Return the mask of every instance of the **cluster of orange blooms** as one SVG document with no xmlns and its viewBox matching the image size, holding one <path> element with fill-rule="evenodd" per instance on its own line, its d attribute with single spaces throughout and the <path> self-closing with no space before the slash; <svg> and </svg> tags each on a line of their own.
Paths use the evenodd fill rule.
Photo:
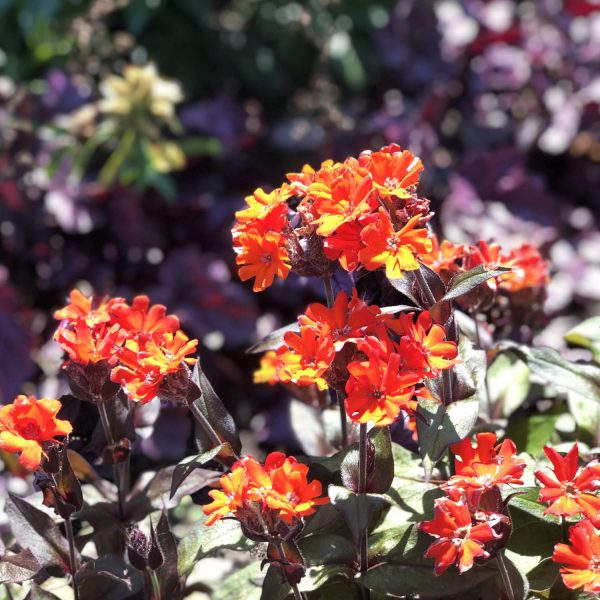
<svg viewBox="0 0 600 600">
<path fill-rule="evenodd" d="M 207 517 L 206 524 L 211 525 L 216 521 L 231 514 L 239 520 L 248 532 L 252 532 L 256 536 L 277 536 L 280 531 L 279 522 L 290 525 L 315 512 L 315 506 L 327 504 L 330 499 L 326 496 L 321 498 L 322 490 L 321 482 L 317 480 L 307 482 L 308 466 L 299 463 L 292 457 L 286 457 L 282 452 L 272 452 L 266 458 L 264 466 L 251 456 L 244 457 L 232 465 L 231 472 L 220 477 L 221 490 L 213 490 L 208 493 L 214 501 L 202 508 Z"/>
<path fill-rule="evenodd" d="M 55 312 L 55 318 L 62 322 L 54 337 L 68 355 L 70 362 L 80 366 L 103 365 L 111 368 L 110 379 L 123 387 L 128 397 L 133 401 L 147 403 L 159 394 L 166 377 L 188 369 L 184 364 L 193 365 L 197 360 L 189 355 L 195 352 L 198 340 L 190 340 L 179 327 L 179 320 L 175 315 L 166 315 L 166 308 L 161 305 L 151 305 L 147 296 L 136 296 L 130 306 L 123 298 L 104 299 L 96 303 L 92 298 L 85 297 L 79 290 L 73 290 L 70 295 L 70 304 Z"/>
<path fill-rule="evenodd" d="M 416 195 L 416 187 L 423 167 L 422 161 L 393 143 L 376 152 L 364 151 L 358 158 L 350 157 L 341 163 L 323 162 L 317 171 L 306 164 L 300 173 L 287 174 L 288 181 L 270 193 L 258 189 L 246 198 L 247 208 L 236 213 L 237 222 L 232 232 L 240 278 L 244 281 L 255 277 L 254 291 L 261 291 L 272 285 L 275 275 L 285 280 L 291 269 L 302 275 L 322 275 L 334 271 L 339 263 L 346 271 L 354 271 L 359 265 L 371 271 L 384 267 L 389 278 L 400 278 L 404 272 L 419 268 L 416 256 L 431 251 L 432 245 L 425 224 L 432 214 L 429 210 L 429 201 Z"/>
<path fill-rule="evenodd" d="M 434 559 L 434 574 L 440 575 L 456 562 L 461 573 L 471 569 L 475 559 L 488 559 L 496 549 L 496 544 L 502 541 L 509 521 L 507 516 L 500 511 L 502 505 L 495 500 L 501 498 L 498 486 L 505 484 L 523 484 L 521 477 L 525 469 L 525 462 L 516 456 L 516 445 L 507 438 L 498 446 L 496 433 L 479 433 L 477 437 L 477 444 L 473 448 L 468 438 L 452 446 L 451 450 L 455 457 L 455 473 L 442 487 L 448 496 L 435 500 L 434 520 L 421 522 L 419 528 L 437 539 L 426 552 L 425 556 Z"/>
<path fill-rule="evenodd" d="M 441 245 L 436 235 L 431 234 L 432 249 L 430 253 L 419 256 L 421 262 L 440 275 L 446 283 L 455 276 L 481 265 L 487 270 L 494 270 L 500 267 L 511 268 L 510 272 L 488 280 L 487 285 L 493 291 L 501 290 L 511 293 L 532 289 L 542 288 L 549 282 L 548 267 L 548 262 L 543 259 L 537 248 L 529 244 L 524 244 L 507 252 L 503 251 L 499 244 L 480 241 L 474 245 L 454 244 L 447 240 L 443 240 Z"/>
<path fill-rule="evenodd" d="M 396 421 L 403 411 L 412 416 L 419 396 L 428 392 L 423 386 L 424 379 L 437 377 L 443 369 L 451 368 L 457 361 L 457 347 L 454 342 L 446 341 L 444 327 L 434 323 L 427 311 L 421 312 L 416 320 L 413 313 L 396 316 L 383 313 L 378 306 L 368 305 L 360 299 L 354 289 L 350 300 L 343 290 L 336 297 L 334 305 L 330 308 L 318 303 L 311 304 L 299 319 L 299 332 L 288 331 L 284 336 L 284 345 L 264 356 L 255 378 L 257 382 L 276 382 L 291 383 L 301 386 L 315 385 L 320 389 L 332 388 L 345 393 L 346 410 L 350 419 L 361 424 L 372 421 L 375 426 L 386 426 Z"/>
</svg>

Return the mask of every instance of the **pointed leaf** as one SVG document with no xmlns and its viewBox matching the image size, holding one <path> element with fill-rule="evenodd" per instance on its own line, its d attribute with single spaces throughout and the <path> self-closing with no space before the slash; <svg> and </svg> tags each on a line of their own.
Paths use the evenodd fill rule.
<svg viewBox="0 0 600 600">
<path fill-rule="evenodd" d="M 252 354 L 264 352 L 271 350 L 275 350 L 284 344 L 284 337 L 287 332 L 299 332 L 299 323 L 294 322 L 270 332 L 262 341 L 258 342 L 246 350 L 246 353 Z"/>
<path fill-rule="evenodd" d="M 223 444 L 220 445 L 194 457 L 188 457 L 174 467 L 169 499 L 172 499 L 178 489 L 187 478 L 194 470 L 203 466 L 219 454 L 223 448 Z"/>
<path fill-rule="evenodd" d="M 247 566 L 236 571 L 223 582 L 213 594 L 212 600 L 260 600 L 262 583 L 265 576 L 261 571 L 261 566 L 259 562 L 253 562 Z"/>
<path fill-rule="evenodd" d="M 592 353 L 595 361 L 600 363 L 600 316 L 595 316 L 584 321 L 568 331 L 563 338 L 570 344 L 583 347 L 589 349 Z"/>
<path fill-rule="evenodd" d="M 20 497 L 10 494 L 6 501 L 5 509 L 11 529 L 20 546 L 24 548 L 29 549 L 42 566 L 58 566 L 68 573 L 70 566 L 68 545 L 67 541 L 51 518 Z"/>
<path fill-rule="evenodd" d="M 17 583 L 31 579 L 41 570 L 41 565 L 29 549 L 25 549 L 18 553 L 4 555 L 0 560 L 0 583 Z"/>
<path fill-rule="evenodd" d="M 457 275 L 451 280 L 447 291 L 441 300 L 445 301 L 459 297 L 473 290 L 491 278 L 499 276 L 511 271 L 511 269 L 502 267 L 492 270 L 486 270 L 483 265 L 479 265 L 464 273 Z"/>
<path fill-rule="evenodd" d="M 161 591 L 161 598 L 169 598 L 178 597 L 178 593 L 180 585 L 177 566 L 178 564 L 178 555 L 177 544 L 171 530 L 166 512 L 163 510 L 156 527 L 156 539 L 164 560 L 163 564 L 156 570 Z"/>
</svg>

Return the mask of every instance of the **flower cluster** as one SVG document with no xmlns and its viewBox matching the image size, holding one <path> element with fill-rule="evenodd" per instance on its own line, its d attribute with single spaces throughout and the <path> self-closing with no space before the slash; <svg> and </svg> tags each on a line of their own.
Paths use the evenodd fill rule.
<svg viewBox="0 0 600 600">
<path fill-rule="evenodd" d="M 263 466 L 254 457 L 246 456 L 234 463 L 230 472 L 220 478 L 221 490 L 213 490 L 208 493 L 214 501 L 202 508 L 208 517 L 205 524 L 209 525 L 231 514 L 240 521 L 246 532 L 255 537 L 266 539 L 278 536 L 301 523 L 301 518 L 313 514 L 316 506 L 327 504 L 329 497 L 321 497 L 322 487 L 319 480 L 307 481 L 308 467 L 279 452 L 272 452 L 267 457 Z"/>
<path fill-rule="evenodd" d="M 493 270 L 502 267 L 511 269 L 511 271 L 494 278 L 488 279 L 487 286 L 493 291 L 503 291 L 511 294 L 528 290 L 544 289 L 549 280 L 548 270 L 549 266 L 534 246 L 527 243 L 505 252 L 499 244 L 480 241 L 474 245 L 454 244 L 446 239 L 440 244 L 437 236 L 431 235 L 432 251 L 426 255 L 420 256 L 421 262 L 439 274 L 442 279 L 447 282 L 454 276 L 480 265 L 484 266 L 486 270 Z"/>
<path fill-rule="evenodd" d="M 68 355 L 67 369 L 72 379 L 79 380 L 84 377 L 91 390 L 99 395 L 108 375 L 113 382 L 122 386 L 131 400 L 147 403 L 160 394 L 169 398 L 168 387 L 169 379 L 189 378 L 189 370 L 185 365 L 194 365 L 197 359 L 188 356 L 196 351 L 197 340 L 190 340 L 179 327 L 179 320 L 175 315 L 166 315 L 166 308 L 161 305 L 151 305 L 147 296 L 137 296 L 130 305 L 122 298 L 105 299 L 98 302 L 86 297 L 78 290 L 73 290 L 70 295 L 70 304 L 54 313 L 55 318 L 62 321 L 54 337 Z M 90 374 L 99 372 L 101 376 L 94 378 Z M 94 380 L 101 380 L 94 386 Z"/>
<path fill-rule="evenodd" d="M 437 539 L 426 552 L 426 556 L 435 559 L 434 572 L 438 576 L 456 563 L 461 574 L 472 567 L 475 558 L 486 559 L 492 556 L 504 538 L 509 521 L 504 511 L 498 486 L 504 484 L 523 484 L 521 478 L 526 464 L 516 456 L 516 448 L 513 442 L 507 439 L 497 446 L 496 433 L 479 433 L 477 437 L 477 443 L 474 448 L 468 438 L 451 447 L 455 460 L 455 473 L 442 487 L 448 496 L 436 500 L 434 520 L 419 523 L 419 528 Z"/>
<path fill-rule="evenodd" d="M 72 431 L 72 426 L 68 421 L 55 418 L 61 408 L 61 404 L 58 400 L 46 398 L 37 399 L 33 396 L 19 395 L 12 404 L 5 405 L 0 408 L 0 449 L 13 453 L 19 453 L 19 462 L 27 469 L 33 471 L 39 468 L 44 453 L 44 445 L 49 442 L 56 442 L 55 437 L 69 435 Z"/>
<path fill-rule="evenodd" d="M 425 224 L 432 215 L 429 209 L 429 201 L 417 196 L 416 189 L 423 164 L 409 152 L 392 143 L 376 152 L 364 151 L 358 158 L 350 157 L 341 163 L 325 162 L 316 170 L 306 164 L 300 173 L 289 173 L 287 182 L 269 194 L 259 189 L 246 198 L 247 208 L 236 213 L 236 224 L 233 229 L 233 238 L 240 278 L 244 281 L 255 277 L 254 291 L 262 291 L 272 284 L 275 276 L 285 279 L 291 270 L 303 275 L 325 275 L 336 270 L 338 263 L 347 271 L 353 271 L 361 266 L 371 271 L 384 267 L 388 278 L 400 278 L 405 271 L 418 269 L 417 257 L 433 249 Z"/>
<path fill-rule="evenodd" d="M 372 421 L 375 426 L 386 426 L 397 420 L 403 410 L 411 416 L 416 406 L 416 398 L 423 389 L 424 380 L 438 376 L 443 369 L 451 368 L 457 361 L 457 345 L 447 340 L 444 328 L 433 322 L 429 312 L 424 311 L 415 319 L 415 315 L 404 313 L 396 317 L 382 312 L 378 306 L 368 305 L 360 299 L 354 289 L 351 299 L 343 291 L 339 292 L 331 309 L 319 303 L 311 304 L 299 319 L 299 332 L 289 331 L 284 336 L 284 344 L 264 358 L 256 379 L 260 381 L 291 383 L 301 386 L 315 385 L 320 389 L 333 388 L 346 395 L 346 411 L 350 419 L 361 424 Z"/>
<path fill-rule="evenodd" d="M 534 475 L 544 486 L 540 489 L 539 502 L 550 503 L 545 513 L 560 516 L 564 518 L 580 514 L 584 519 L 569 528 L 569 536 L 572 546 L 560 542 L 554 547 L 553 560 L 566 566 L 561 566 L 561 576 L 566 586 L 572 589 L 582 588 L 586 592 L 600 592 L 600 498 L 597 493 L 600 489 L 600 462 L 595 459 L 582 468 L 578 467 L 579 453 L 578 444 L 575 443 L 564 458 L 551 447 L 545 447 L 544 452 L 552 464 L 551 475 L 539 469 Z"/>
</svg>

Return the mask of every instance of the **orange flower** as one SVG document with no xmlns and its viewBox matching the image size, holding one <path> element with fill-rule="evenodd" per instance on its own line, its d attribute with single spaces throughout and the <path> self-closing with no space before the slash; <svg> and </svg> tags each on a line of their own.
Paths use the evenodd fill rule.
<svg viewBox="0 0 600 600">
<path fill-rule="evenodd" d="M 133 335 L 141 336 L 145 338 L 155 334 L 169 333 L 173 333 L 179 329 L 179 319 L 174 315 L 167 315 L 165 306 L 159 304 L 150 306 L 150 301 L 147 295 L 141 295 L 135 297 L 130 307 L 124 300 L 114 304 L 111 308 L 114 322 L 118 323 L 123 329 Z"/>
<path fill-rule="evenodd" d="M 463 270 L 459 264 L 465 254 L 465 247 L 461 244 L 456 245 L 447 240 L 443 240 L 440 246 L 438 236 L 434 234 L 430 237 L 432 244 L 432 251 L 428 254 L 423 254 L 419 257 L 421 262 L 432 270 L 441 275 L 446 282 L 453 276 Z"/>
<path fill-rule="evenodd" d="M 318 332 L 308 327 L 301 327 L 299 333 L 287 332 L 284 336 L 285 345 L 280 347 L 277 351 L 277 359 L 281 366 L 278 372 L 280 381 L 295 383 L 301 386 L 316 384 L 318 388 L 322 390 L 327 389 L 327 384 L 323 376 L 331 365 L 335 357 L 335 350 L 329 326 L 324 326 L 322 330 Z"/>
<path fill-rule="evenodd" d="M 566 587 L 573 589 L 583 588 L 583 592 L 600 593 L 600 532 L 589 520 L 584 520 L 569 528 L 569 538 L 571 545 L 560 543 L 555 546 L 552 558 L 553 561 L 565 565 L 560 568 L 561 577 Z"/>
<path fill-rule="evenodd" d="M 316 182 L 310 185 L 309 192 L 312 199 L 312 212 L 315 216 L 314 225 L 317 225 L 317 234 L 324 237 L 329 236 L 343 224 L 355 221 L 361 217 L 373 211 L 376 204 L 372 191 L 372 182 L 370 177 L 364 177 L 352 170 L 346 169 L 328 185 L 322 182 Z"/>
<path fill-rule="evenodd" d="M 381 207 L 379 213 L 379 220 L 365 227 L 361 235 L 362 240 L 365 246 L 359 253 L 359 258 L 362 264 L 369 270 L 374 270 L 385 265 L 386 269 L 386 277 L 393 279 L 401 278 L 406 271 L 419 269 L 419 264 L 415 256 L 431 252 L 432 243 L 425 228 L 417 228 L 421 217 L 419 214 L 411 218 L 399 231 L 395 232 L 388 213 Z"/>
<path fill-rule="evenodd" d="M 455 457 L 455 474 L 441 487 L 450 493 L 462 492 L 466 494 L 470 504 L 476 507 L 483 492 L 498 484 L 517 484 L 522 485 L 521 477 L 526 466 L 524 461 L 516 456 L 516 446 L 511 440 L 505 439 L 500 445 L 496 445 L 497 437 L 493 432 L 477 433 L 477 445 L 473 448 L 470 441 L 467 437 L 450 448 Z"/>
<path fill-rule="evenodd" d="M 547 474 L 540 470 L 535 472 L 535 477 L 545 486 L 540 490 L 539 501 L 543 503 L 550 502 L 550 506 L 546 509 L 545 514 L 552 514 L 560 516 L 571 516 L 582 512 L 586 515 L 600 515 L 600 499 L 593 492 L 600 490 L 600 463 L 594 461 L 582 469 L 578 469 L 578 444 L 575 443 L 564 458 L 551 447 L 545 446 L 544 451 L 553 466 L 553 475 Z"/>
<path fill-rule="evenodd" d="M 54 318 L 58 320 L 67 320 L 69 325 L 73 325 L 80 320 L 83 320 L 87 326 L 91 329 L 97 326 L 111 321 L 111 316 L 110 312 L 113 305 L 124 301 L 120 298 L 103 299 L 95 309 L 93 297 L 85 297 L 80 290 L 75 289 L 70 292 L 69 298 L 70 303 L 62 309 L 55 311 Z"/>
<path fill-rule="evenodd" d="M 26 468 L 32 471 L 38 469 L 44 452 L 43 447 L 44 442 L 54 441 L 55 436 L 69 435 L 72 431 L 72 426 L 68 421 L 57 419 L 56 416 L 61 408 L 61 403 L 57 400 L 45 398 L 37 399 L 33 396 L 27 397 L 20 394 L 11 404 L 0 407 L 0 449 L 10 452 L 20 453 L 19 462 Z"/>
<path fill-rule="evenodd" d="M 359 253 L 364 247 L 361 236 L 364 226 L 373 222 L 376 218 L 376 214 L 371 214 L 366 216 L 359 221 L 358 220 L 345 223 L 338 227 L 333 234 L 323 239 L 323 249 L 327 258 L 331 260 L 338 260 L 340 264 L 346 271 L 351 272 L 355 270 L 359 265 Z"/>
<path fill-rule="evenodd" d="M 308 306 L 305 313 L 297 319 L 301 327 L 309 327 L 320 332 L 324 326 L 328 326 L 336 350 L 340 350 L 345 342 L 360 339 L 374 330 L 377 324 L 391 318 L 391 316 L 383 315 L 380 308 L 376 306 L 370 306 L 358 298 L 357 292 L 354 287 L 350 301 L 344 291 L 338 292 L 333 307 L 329 308 L 319 303 L 314 303 Z"/>
<path fill-rule="evenodd" d="M 278 370 L 282 367 L 275 351 L 267 351 L 260 359 L 260 368 L 254 372 L 253 382 L 258 384 L 263 383 L 273 385 L 279 381 Z"/>
<path fill-rule="evenodd" d="M 418 184 L 420 173 L 424 168 L 420 159 L 416 157 L 408 150 L 402 150 L 396 143 L 382 148 L 376 152 L 366 151 L 360 154 L 359 163 L 368 170 L 373 179 L 373 184 L 382 198 L 392 197 L 405 198 L 411 197 L 408 189 Z"/>
<path fill-rule="evenodd" d="M 376 354 L 371 354 L 368 361 L 361 362 L 357 361 L 348 364 L 347 369 L 350 375 L 345 387 L 346 395 L 346 410 L 350 419 L 356 422 L 365 423 L 372 421 L 375 426 L 382 427 L 394 423 L 399 417 L 403 409 L 411 414 L 416 406 L 414 399 L 414 386 L 421 380 L 418 374 L 409 372 L 400 372 L 400 355 L 393 353 L 385 360 L 381 360 Z"/>
<path fill-rule="evenodd" d="M 401 336 L 398 351 L 402 358 L 402 363 L 404 368 L 422 371 L 426 377 L 435 377 L 439 375 L 441 370 L 447 369 L 460 362 L 457 358 L 458 350 L 455 342 L 446 341 L 446 331 L 441 325 L 433 323 L 431 316 L 428 311 L 424 311 L 419 314 L 416 323 L 413 319 L 413 313 L 401 313 L 397 319 L 388 322 L 388 327 Z"/>
<path fill-rule="evenodd" d="M 539 252 L 534 246 L 527 244 L 523 244 L 518 248 L 512 249 L 508 254 L 503 256 L 503 266 L 512 268 L 511 272 L 504 275 L 499 278 L 499 287 L 509 292 L 517 292 L 524 289 L 539 288 L 544 287 L 549 281 L 549 277 L 548 270 L 549 266 L 548 262 L 543 259 Z"/>
<path fill-rule="evenodd" d="M 71 360 L 82 365 L 86 365 L 91 362 L 95 364 L 102 361 L 106 361 L 113 366 L 117 360 L 117 354 L 126 337 L 127 333 L 116 324 L 109 327 L 104 323 L 94 328 L 89 327 L 86 321 L 83 317 L 75 324 L 73 329 L 61 327 L 54 333 L 54 338 L 68 355 Z"/>
<path fill-rule="evenodd" d="M 455 502 L 448 498 L 440 498 L 435 501 L 434 520 L 419 523 L 419 529 L 438 539 L 426 551 L 425 556 L 435 560 L 434 573 L 437 577 L 447 570 L 453 563 L 457 563 L 460 574 L 471 569 L 475 558 L 480 557 L 486 558 L 490 555 L 484 548 L 484 544 L 499 538 L 489 522 L 473 524 L 468 505 L 462 501 Z"/>
<path fill-rule="evenodd" d="M 205 524 L 210 525 L 231 513 L 244 524 L 248 521 L 254 521 L 257 515 L 266 536 L 276 536 L 275 522 L 279 519 L 290 526 L 294 520 L 315 513 L 315 506 L 329 503 L 329 498 L 320 496 L 323 488 L 317 479 L 309 483 L 307 478 L 308 467 L 279 452 L 273 452 L 268 455 L 263 466 L 253 457 L 245 457 L 234 463 L 230 473 L 222 476 L 220 480 L 221 490 L 213 490 L 208 493 L 214 501 L 203 507 L 204 514 L 210 515 Z"/>
<path fill-rule="evenodd" d="M 253 223 L 257 221 L 263 222 L 266 230 L 272 230 L 281 231 L 285 225 L 287 208 L 287 201 L 291 195 L 292 191 L 289 185 L 285 184 L 269 193 L 265 193 L 261 187 L 254 191 L 253 195 L 245 198 L 248 207 L 241 211 L 237 211 L 235 215 L 237 222 L 243 224 Z"/>
<path fill-rule="evenodd" d="M 276 232 L 267 232 L 262 234 L 255 229 L 240 235 L 238 239 L 239 245 L 236 263 L 240 266 L 239 275 L 243 282 L 255 276 L 253 291 L 257 292 L 262 291 L 271 285 L 275 276 L 285 279 L 290 271 L 290 261 L 285 242 L 285 236 Z"/>
<path fill-rule="evenodd" d="M 121 384 L 130 400 L 146 404 L 159 395 L 164 378 L 168 375 L 177 373 L 185 363 L 193 366 L 198 360 L 187 356 L 195 351 L 198 341 L 190 339 L 179 329 L 176 333 L 165 333 L 158 338 L 152 338 L 145 344 L 133 339 L 127 340 L 119 355 L 120 364 L 114 368 L 111 374 L 111 381 Z"/>
</svg>

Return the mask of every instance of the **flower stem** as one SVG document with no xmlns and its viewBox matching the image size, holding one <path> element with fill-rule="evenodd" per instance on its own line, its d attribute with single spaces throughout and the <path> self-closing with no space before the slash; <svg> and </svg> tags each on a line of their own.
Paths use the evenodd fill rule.
<svg viewBox="0 0 600 600">
<path fill-rule="evenodd" d="M 158 577 L 156 571 L 150 571 L 149 575 L 152 586 L 152 590 L 153 596 L 152 600 L 161 600 L 161 591 L 159 582 Z"/>
<path fill-rule="evenodd" d="M 125 514 L 125 501 L 128 483 L 129 457 L 126 461 L 117 463 L 113 465 L 113 477 L 117 488 L 119 516 L 122 521 Z M 105 436 L 109 444 L 115 444 L 115 438 L 112 431 L 105 404 L 103 401 L 99 401 L 97 404 Z"/>
<path fill-rule="evenodd" d="M 488 377 L 487 358 L 487 354 L 482 344 L 481 338 L 480 323 L 477 315 L 477 311 L 475 311 L 472 316 L 475 327 L 476 343 L 478 348 L 484 351 L 485 355 L 485 370 L 484 381 L 488 414 L 490 420 L 494 418 L 494 407 L 492 403 L 492 399 Z"/>
<path fill-rule="evenodd" d="M 367 424 L 360 423 L 359 451 L 359 469 L 358 494 L 365 494 L 367 487 Z M 358 549 L 358 553 L 360 565 L 360 571 L 363 572 L 367 570 L 368 566 L 368 524 L 359 540 Z"/>
<path fill-rule="evenodd" d="M 287 562 L 287 558 L 285 552 L 282 542 L 277 538 L 274 542 L 277 548 L 280 558 L 284 564 L 283 573 L 286 581 L 290 586 L 293 592 L 295 600 L 303 600 L 303 597 L 296 584 L 290 582 L 287 574 L 285 570 L 285 562 Z"/>
<path fill-rule="evenodd" d="M 425 308 L 431 308 L 435 303 L 436 305 L 436 300 L 419 267 L 419 269 L 412 271 L 415 275 L 421 291 L 425 297 L 427 306 Z"/>
<path fill-rule="evenodd" d="M 504 554 L 501 549 L 496 555 L 496 559 L 505 590 L 508 598 L 508 600 L 516 600 L 516 599 L 504 558 Z"/>
<path fill-rule="evenodd" d="M 333 389 L 330 389 L 330 395 L 334 404 L 337 403 L 339 409 L 340 415 L 341 436 L 342 448 L 348 447 L 348 435 L 347 418 L 343 394 Z M 323 279 L 328 308 L 332 308 L 334 304 L 334 296 L 331 276 L 324 276 Z"/>
<path fill-rule="evenodd" d="M 71 518 L 70 516 L 64 520 L 69 548 L 69 561 L 74 593 L 74 599 L 79 600 L 79 591 L 75 579 L 75 574 L 78 568 L 76 553 L 75 541 Z"/>
<path fill-rule="evenodd" d="M 190 403 L 189 408 L 193 416 L 196 421 L 207 434 L 214 445 L 214 447 L 220 446 L 223 443 L 216 431 L 212 426 L 206 417 L 195 403 Z"/>
</svg>

